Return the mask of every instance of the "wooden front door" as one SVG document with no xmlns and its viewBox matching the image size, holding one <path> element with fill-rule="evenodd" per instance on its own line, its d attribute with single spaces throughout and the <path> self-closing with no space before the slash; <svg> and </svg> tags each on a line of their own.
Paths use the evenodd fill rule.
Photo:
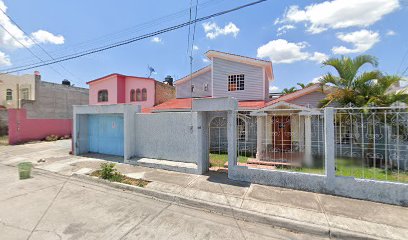
<svg viewBox="0 0 408 240">
<path fill-rule="evenodd" d="M 291 148 L 291 120 L 290 116 L 273 116 L 272 119 L 272 144 L 276 152 L 277 151 L 282 151 L 280 152 L 289 151 Z"/>
</svg>

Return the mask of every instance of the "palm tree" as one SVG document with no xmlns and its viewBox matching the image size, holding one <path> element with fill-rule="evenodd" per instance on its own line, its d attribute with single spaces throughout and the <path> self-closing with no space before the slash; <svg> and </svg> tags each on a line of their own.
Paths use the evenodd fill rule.
<svg viewBox="0 0 408 240">
<path fill-rule="evenodd" d="M 307 84 L 302 83 L 298 83 L 296 84 L 302 88 L 300 89 L 303 89 L 311 86 L 315 84 L 315 83 L 312 82 Z"/>
<path fill-rule="evenodd" d="M 390 91 L 391 87 L 399 83 L 403 79 L 399 76 L 391 75 L 383 75 L 380 71 L 376 70 L 368 71 L 360 73 L 360 68 L 367 63 L 374 67 L 378 67 L 378 60 L 374 56 L 366 55 L 361 55 L 352 59 L 348 57 L 334 58 L 329 59 L 323 62 L 323 66 L 330 66 L 336 69 L 338 76 L 329 73 L 322 77 L 320 81 L 321 86 L 329 85 L 334 86 L 334 90 L 323 100 L 321 102 L 321 107 L 325 107 L 334 102 L 335 102 L 343 106 L 351 103 L 359 107 L 363 107 L 372 103 L 379 106 L 388 106 L 397 101 L 408 103 L 408 95 L 403 92 Z"/>
<path fill-rule="evenodd" d="M 292 88 L 284 88 L 282 91 L 282 93 L 283 95 L 295 92 L 296 91 L 298 90 L 294 87 L 290 87 Z"/>
</svg>

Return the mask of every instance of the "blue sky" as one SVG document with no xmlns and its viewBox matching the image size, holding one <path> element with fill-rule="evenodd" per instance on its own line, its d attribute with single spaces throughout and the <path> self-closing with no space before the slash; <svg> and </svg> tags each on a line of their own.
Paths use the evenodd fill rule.
<svg viewBox="0 0 408 240">
<path fill-rule="evenodd" d="M 351 1 L 347 0 L 319 1 L 270 0 L 266 2 L 197 24 L 194 44 L 197 48 L 193 52 L 193 70 L 206 66 L 204 53 L 210 49 L 272 60 L 275 74 L 272 91 L 278 91 L 284 88 L 294 86 L 297 82 L 308 83 L 332 69 L 322 68 L 320 62 L 327 57 L 346 55 L 371 54 L 377 56 L 380 62 L 379 69 L 390 74 L 401 73 L 408 65 L 408 29 L 405 25 L 408 21 L 408 0 L 371 0 Z M 33 1 L 13 0 L 0 0 L 0 7 L 19 24 L 30 37 L 24 34 L 0 12 L 0 23 L 36 55 L 44 60 L 49 60 L 48 56 L 32 42 L 32 38 L 54 57 L 62 56 L 101 46 L 187 21 L 189 17 L 190 0 L 167 1 L 163 0 L 130 0 L 114 1 L 106 0 L 72 1 L 38 0 Z M 58 82 L 66 78 L 78 86 L 86 87 L 85 82 L 115 72 L 129 75 L 148 76 L 148 65 L 154 67 L 157 73 L 152 76 L 161 82 L 167 74 L 178 78 L 188 74 L 190 70 L 187 51 L 188 27 L 121 47 L 48 67 L 38 68 L 45 81 Z M 23 65 L 39 61 L 0 27 L 0 70 Z M 231 8 L 252 1 L 234 0 L 199 0 L 198 17 Z M 32 73 L 34 69 L 19 73 Z"/>
</svg>

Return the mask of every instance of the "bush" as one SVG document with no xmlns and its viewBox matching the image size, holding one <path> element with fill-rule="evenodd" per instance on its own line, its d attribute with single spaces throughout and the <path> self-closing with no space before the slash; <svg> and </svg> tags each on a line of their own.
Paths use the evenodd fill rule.
<svg viewBox="0 0 408 240">
<path fill-rule="evenodd" d="M 115 176 L 120 175 L 115 167 L 115 163 L 101 163 L 101 168 L 100 172 L 102 180 L 103 179 L 112 180 Z"/>
<path fill-rule="evenodd" d="M 56 135 L 50 135 L 46 137 L 45 140 L 48 141 L 55 141 L 59 139 L 60 138 Z"/>
</svg>

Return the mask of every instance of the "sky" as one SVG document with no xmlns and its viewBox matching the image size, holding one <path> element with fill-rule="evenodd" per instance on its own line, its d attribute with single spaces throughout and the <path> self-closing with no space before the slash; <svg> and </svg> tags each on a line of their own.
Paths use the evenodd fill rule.
<svg viewBox="0 0 408 240">
<path fill-rule="evenodd" d="M 211 49 L 272 61 L 275 79 L 270 85 L 270 92 L 276 92 L 294 86 L 298 83 L 308 83 L 333 70 L 322 66 L 321 62 L 332 57 L 348 56 L 352 57 L 362 54 L 375 55 L 379 60 L 379 69 L 388 74 L 402 74 L 408 67 L 408 0 L 323 0 L 319 1 L 301 0 L 270 0 L 265 2 L 199 23 L 195 26 L 187 27 L 95 54 L 57 64 L 19 72 L 14 74 L 33 73 L 34 69 L 40 71 L 44 81 L 59 82 L 66 78 L 77 86 L 87 87 L 86 82 L 112 73 L 145 77 L 149 75 L 148 66 L 154 67 L 156 73 L 151 76 L 160 81 L 164 80 L 165 76 L 170 75 L 178 79 L 190 73 L 190 52 L 193 57 L 193 71 L 210 64 L 203 53 Z M 72 1 L 38 0 L 27 1 L 19 0 L 0 0 L 0 8 L 13 19 L 11 20 L 0 11 L 0 71 L 48 60 L 107 45 L 188 21 L 190 16 L 190 3 L 195 4 L 196 0 L 123 0 L 119 1 L 103 0 Z M 198 0 L 197 17 L 205 16 L 251 2 L 242 0 Z M 194 19 L 195 6 L 192 10 Z M 15 23 L 24 31 L 20 30 Z"/>
</svg>

